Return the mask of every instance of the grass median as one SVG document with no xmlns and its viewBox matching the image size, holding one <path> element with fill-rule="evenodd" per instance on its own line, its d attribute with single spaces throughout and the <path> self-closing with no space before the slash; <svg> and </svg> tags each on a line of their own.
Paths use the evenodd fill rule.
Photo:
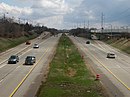
<svg viewBox="0 0 130 97">
<path fill-rule="evenodd" d="M 50 64 L 50 70 L 48 74 L 47 80 L 41 86 L 38 93 L 38 97 L 106 97 L 102 91 L 103 90 L 99 82 L 94 80 L 95 79 L 94 77 L 86 67 L 86 66 L 82 58 L 74 44 L 72 43 L 66 35 L 62 35 L 62 36 L 58 45 L 54 58 Z"/>
</svg>

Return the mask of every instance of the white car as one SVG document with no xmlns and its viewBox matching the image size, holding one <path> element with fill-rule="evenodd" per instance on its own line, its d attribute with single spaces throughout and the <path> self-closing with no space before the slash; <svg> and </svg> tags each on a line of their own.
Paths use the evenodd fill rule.
<svg viewBox="0 0 130 97">
<path fill-rule="evenodd" d="M 39 48 L 39 46 L 36 42 L 33 47 L 34 48 Z"/>
<path fill-rule="evenodd" d="M 115 54 L 113 53 L 107 53 L 107 58 L 115 58 Z"/>
</svg>

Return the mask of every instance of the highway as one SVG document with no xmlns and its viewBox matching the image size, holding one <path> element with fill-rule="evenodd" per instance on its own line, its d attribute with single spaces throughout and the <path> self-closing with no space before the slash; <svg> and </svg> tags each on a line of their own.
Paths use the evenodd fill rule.
<svg viewBox="0 0 130 97">
<path fill-rule="evenodd" d="M 40 39 L 37 38 L 33 40 L 31 40 L 31 45 L 25 45 L 25 43 L 22 44 L 18 46 L 0 54 L 0 88 L 1 94 L 0 92 L 0 97 L 34 97 L 37 92 L 38 89 L 41 84 L 41 81 L 46 78 L 46 75 L 49 69 L 49 63 L 53 57 L 54 51 L 55 53 L 56 46 L 60 37 L 60 35 L 57 37 L 51 36 L 51 37 L 44 39 L 40 38 Z M 130 82 L 129 84 L 130 76 L 130 56 L 126 54 L 125 54 L 118 50 L 100 41 L 96 40 L 90 40 L 91 44 L 86 44 L 87 39 L 76 37 L 70 36 L 70 38 L 74 43 L 77 47 L 81 53 L 83 55 L 87 65 L 95 75 L 100 73 L 100 81 L 106 89 L 111 97 L 130 97 Z M 7 64 L 7 61 L 10 55 L 13 55 L 16 54 L 20 57 L 20 61 L 16 64 Z M 34 55 L 36 58 L 36 63 L 33 65 L 24 65 L 25 58 L 29 55 Z M 112 59 L 106 58 L 108 52 L 113 52 L 116 54 L 116 58 Z M 39 44 L 39 48 L 34 50 L 33 46 L 34 42 Z"/>
<path fill-rule="evenodd" d="M 87 39 L 78 37 L 69 36 L 71 40 L 72 40 L 84 57 L 84 58 L 86 62 L 87 67 L 89 67 L 94 74 L 100 74 L 100 81 L 102 85 L 103 83 L 104 88 L 106 88 L 107 89 L 109 94 L 110 94 L 110 97 L 130 97 L 130 56 L 126 54 L 125 54 L 118 50 L 100 41 L 96 40 L 92 40 L 90 44 L 86 44 Z M 116 58 L 114 59 L 107 58 L 107 53 L 110 52 L 114 52 L 116 54 Z"/>
<path fill-rule="evenodd" d="M 41 38 L 39 39 L 37 38 L 31 41 L 31 45 L 27 45 L 24 43 L 18 46 L 0 54 L 0 91 L 0 97 L 34 97 L 37 92 L 38 89 L 41 84 L 41 81 L 46 78 L 46 75 L 49 68 L 49 64 L 51 60 L 53 57 L 56 47 L 57 44 L 60 37 L 60 35 L 57 37 L 52 36 L 50 37 L 45 39 Z M 27 55 L 34 55 L 36 58 L 36 63 L 33 65 L 24 65 L 25 59 Z M 11 54 L 12 55 L 13 55 L 16 54 L 20 57 L 20 61 L 16 64 L 7 64 L 7 61 Z M 39 48 L 35 49 L 33 47 L 34 43 L 38 43 L 39 44 Z M 42 35 L 41 37 L 43 37 Z"/>
</svg>

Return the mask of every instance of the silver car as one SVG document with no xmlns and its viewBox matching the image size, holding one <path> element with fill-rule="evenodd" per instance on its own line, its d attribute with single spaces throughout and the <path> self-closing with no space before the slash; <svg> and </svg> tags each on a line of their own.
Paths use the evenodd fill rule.
<svg viewBox="0 0 130 97">
<path fill-rule="evenodd" d="M 39 48 L 39 46 L 36 42 L 33 47 L 34 48 Z"/>
<path fill-rule="evenodd" d="M 9 57 L 11 58 L 8 59 L 8 64 L 17 64 L 15 63 L 19 62 L 19 57 L 17 55 L 13 55 Z"/>
</svg>

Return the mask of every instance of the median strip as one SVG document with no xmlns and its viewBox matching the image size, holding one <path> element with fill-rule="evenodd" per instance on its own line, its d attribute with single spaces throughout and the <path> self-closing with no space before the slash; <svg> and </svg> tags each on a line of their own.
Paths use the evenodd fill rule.
<svg viewBox="0 0 130 97">
<path fill-rule="evenodd" d="M 45 83 L 44 81 L 39 90 L 37 97 L 107 97 L 99 81 L 95 81 L 95 78 L 86 67 L 85 63 L 82 58 L 82 57 L 79 53 L 77 48 L 75 46 L 69 39 L 66 35 L 63 34 L 60 39 L 54 58 L 50 64 L 50 70 L 47 78 Z"/>
</svg>

